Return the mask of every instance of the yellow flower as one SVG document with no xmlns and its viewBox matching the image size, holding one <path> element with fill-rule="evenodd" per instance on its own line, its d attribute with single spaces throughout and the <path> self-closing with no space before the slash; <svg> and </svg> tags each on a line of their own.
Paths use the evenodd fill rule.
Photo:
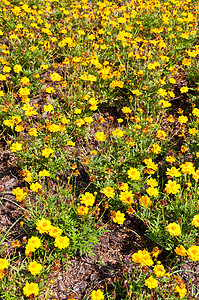
<svg viewBox="0 0 199 300">
<path fill-rule="evenodd" d="M 184 284 L 183 283 L 180 285 L 175 287 L 175 292 L 178 292 L 180 297 L 184 297 L 186 295 L 187 291 L 187 289 L 186 289 Z"/>
<path fill-rule="evenodd" d="M 32 128 L 27 132 L 31 135 L 29 136 L 38 136 L 38 133 L 36 128 Z"/>
<path fill-rule="evenodd" d="M 171 223 L 166 227 L 170 234 L 170 235 L 174 236 L 178 236 L 181 235 L 181 229 L 180 225 L 175 223 L 174 221 L 173 223 Z"/>
<path fill-rule="evenodd" d="M 190 89 L 186 86 L 185 86 L 181 88 L 180 91 L 182 93 L 187 93 L 189 90 Z"/>
<path fill-rule="evenodd" d="M 187 251 L 187 253 L 190 259 L 194 261 L 199 261 L 199 246 L 195 245 L 192 245 Z"/>
<path fill-rule="evenodd" d="M 155 154 L 159 154 L 161 151 L 161 147 L 157 144 L 152 144 L 152 152 Z"/>
<path fill-rule="evenodd" d="M 38 192 L 39 189 L 42 190 L 42 186 L 37 182 L 36 183 L 32 183 L 30 186 L 30 189 L 34 192 Z"/>
<path fill-rule="evenodd" d="M 25 296 L 30 297 L 28 296 L 33 295 L 37 296 L 39 293 L 39 288 L 37 283 L 33 283 L 33 282 L 30 283 L 26 282 L 25 286 L 23 288 L 23 292 Z"/>
<path fill-rule="evenodd" d="M 145 191 L 147 192 L 149 196 L 152 196 L 157 197 L 159 194 L 158 190 L 156 189 L 158 188 L 150 187 Z"/>
<path fill-rule="evenodd" d="M 85 117 L 84 120 L 85 122 L 90 124 L 91 123 L 94 121 L 92 117 Z"/>
<path fill-rule="evenodd" d="M 85 35 L 85 31 L 81 29 L 77 31 L 79 33 L 77 34 L 84 35 Z"/>
<path fill-rule="evenodd" d="M 49 66 L 47 65 L 42 64 L 40 67 L 40 68 L 45 70 L 49 68 Z"/>
<path fill-rule="evenodd" d="M 123 88 L 124 82 L 122 81 L 114 81 L 116 80 L 112 81 L 110 84 L 110 87 L 114 88 L 117 87 Z"/>
<path fill-rule="evenodd" d="M 104 132 L 97 132 L 95 135 L 95 139 L 98 141 L 105 141 L 106 139 L 106 134 L 105 136 Z"/>
<path fill-rule="evenodd" d="M 199 109 L 198 108 L 194 108 L 192 112 L 193 115 L 199 118 Z"/>
<path fill-rule="evenodd" d="M 36 110 L 33 109 L 33 106 L 32 108 L 29 104 L 25 110 L 25 114 L 26 116 L 30 116 L 37 115 L 38 114 Z"/>
<path fill-rule="evenodd" d="M 167 162 L 171 163 L 175 162 L 175 158 L 172 156 L 167 156 L 166 159 Z"/>
<path fill-rule="evenodd" d="M 154 63 L 149 63 L 148 65 L 148 69 L 151 70 L 155 70 L 155 68 L 160 66 L 160 63 L 158 62 L 152 62 Z"/>
<path fill-rule="evenodd" d="M 50 172 L 45 169 L 41 171 L 39 171 L 39 176 L 49 177 L 50 176 Z"/>
<path fill-rule="evenodd" d="M 41 246 L 41 242 L 39 238 L 37 237 L 33 236 L 28 240 L 28 244 L 27 242 L 25 252 L 26 255 L 30 253 L 28 252 L 33 252 Z"/>
<path fill-rule="evenodd" d="M 117 119 L 118 123 L 122 123 L 124 120 L 122 118 L 118 118 L 120 119 Z"/>
<path fill-rule="evenodd" d="M 97 77 L 93 75 L 85 73 L 79 77 L 81 78 L 79 79 L 86 81 L 94 81 L 92 82 L 97 81 Z"/>
<path fill-rule="evenodd" d="M 56 73 L 50 74 L 50 76 L 52 81 L 61 81 L 62 79 L 62 78 L 59 74 L 55 72 Z"/>
<path fill-rule="evenodd" d="M 15 126 L 14 120 L 12 120 L 6 119 L 8 120 L 4 120 L 3 123 L 5 125 L 12 128 L 13 130 L 14 124 Z"/>
<path fill-rule="evenodd" d="M 157 93 L 163 97 L 165 97 L 167 94 L 166 90 L 165 90 L 161 88 L 160 88 Z"/>
<path fill-rule="evenodd" d="M 182 115 L 178 117 L 178 121 L 183 124 L 183 123 L 187 123 L 188 122 L 188 118 L 185 116 Z"/>
<path fill-rule="evenodd" d="M 176 254 L 182 256 L 186 256 L 187 255 L 187 251 L 181 244 L 180 246 L 175 248 L 175 250 Z"/>
<path fill-rule="evenodd" d="M 173 177 L 180 177 L 182 175 L 180 171 L 181 170 L 174 167 L 171 167 L 171 169 L 167 168 L 166 176 L 167 175 Z"/>
<path fill-rule="evenodd" d="M 46 87 L 46 92 L 49 94 L 51 94 L 56 91 L 55 90 L 53 87 L 48 87 L 47 89 Z M 46 106 L 45 104 L 44 108 L 45 106 Z M 44 110 L 45 110 L 46 109 L 44 109 Z"/>
<path fill-rule="evenodd" d="M 15 144 L 14 142 L 10 148 L 12 152 L 16 152 L 22 150 L 22 144 L 21 144 L 17 142 Z"/>
<path fill-rule="evenodd" d="M 19 123 L 22 122 L 22 120 L 20 116 L 13 116 L 12 119 L 17 125 Z"/>
<path fill-rule="evenodd" d="M 131 167 L 127 172 L 129 178 L 133 180 L 138 180 L 140 177 L 140 172 L 135 168 Z"/>
<path fill-rule="evenodd" d="M 83 195 L 81 195 L 80 202 L 86 206 L 93 206 L 93 205 L 95 201 L 95 196 L 91 193 L 87 192 Z"/>
<path fill-rule="evenodd" d="M 131 111 L 133 110 L 128 107 L 123 107 L 122 110 L 122 112 L 126 114 L 131 113 Z"/>
<path fill-rule="evenodd" d="M 16 196 L 16 200 L 20 202 L 25 199 L 25 198 L 27 194 L 27 192 L 24 192 L 23 189 L 22 189 L 18 187 L 15 189 L 13 189 L 12 194 Z"/>
<path fill-rule="evenodd" d="M 75 142 L 71 141 L 67 141 L 67 145 L 70 146 L 75 146 Z"/>
<path fill-rule="evenodd" d="M 157 133 L 157 138 L 162 139 L 160 140 L 165 140 L 166 136 L 167 136 L 166 132 L 162 130 L 158 130 Z"/>
<path fill-rule="evenodd" d="M 61 236 L 62 232 L 62 228 L 61 230 L 59 227 L 51 226 L 51 228 L 49 230 L 49 234 L 50 236 L 55 238 L 59 236 Z"/>
<path fill-rule="evenodd" d="M 195 128 L 190 128 L 188 132 L 190 133 L 188 134 L 195 135 L 198 133 L 198 130 Z"/>
<path fill-rule="evenodd" d="M 184 174 L 188 174 L 190 175 L 194 173 L 195 171 L 195 169 L 192 162 L 187 162 L 185 163 L 180 166 L 181 170 L 182 173 Z"/>
<path fill-rule="evenodd" d="M 130 204 L 134 203 L 134 199 L 133 201 L 134 196 L 132 192 L 133 191 L 129 191 L 128 190 L 121 192 L 120 196 L 119 196 L 121 201 L 126 204 L 128 205 L 132 205 Z"/>
<path fill-rule="evenodd" d="M 167 184 L 165 186 L 165 190 L 167 194 L 175 194 L 179 192 L 181 186 L 179 186 L 181 185 L 176 183 L 178 182 L 169 180 Z"/>
<path fill-rule="evenodd" d="M 121 129 L 117 129 L 113 131 L 112 130 L 112 134 L 114 137 L 118 137 L 118 138 L 123 136 L 124 135 L 124 131 L 120 130 Z"/>
<path fill-rule="evenodd" d="M 166 272 L 164 266 L 161 264 L 157 264 L 154 268 L 153 270 L 154 274 L 158 277 L 160 277 L 164 276 Z"/>
<path fill-rule="evenodd" d="M 199 227 L 199 215 L 195 215 L 192 221 L 192 225 L 196 226 L 194 227 Z"/>
<path fill-rule="evenodd" d="M 5 275 L 4 270 L 1 270 L 0 268 L 0 279 L 2 279 Z"/>
<path fill-rule="evenodd" d="M 152 178 L 148 179 L 146 183 L 148 183 L 146 184 L 152 187 L 157 187 L 158 185 L 158 184 L 157 180 L 151 177 Z"/>
<path fill-rule="evenodd" d="M 3 72 L 6 73 L 10 73 L 11 69 L 9 66 L 4 66 L 3 68 Z"/>
<path fill-rule="evenodd" d="M 34 262 L 30 262 L 29 266 L 28 264 L 28 269 L 32 275 L 35 275 L 40 273 L 42 269 L 42 265 L 41 264 L 36 262 L 37 261 L 32 261 Z"/>
<path fill-rule="evenodd" d="M 182 64 L 186 66 L 190 66 L 191 64 L 191 59 L 184 58 L 182 61 Z"/>
<path fill-rule="evenodd" d="M 197 170 L 195 170 L 197 171 L 193 173 L 192 176 L 197 183 L 199 179 L 199 169 Z"/>
<path fill-rule="evenodd" d="M 23 171 L 23 176 L 25 181 L 27 182 L 31 182 L 32 178 L 31 176 L 31 172 L 27 170 L 25 171 Z"/>
<path fill-rule="evenodd" d="M 22 97 L 30 95 L 30 88 L 29 90 L 26 86 L 25 88 L 20 88 L 19 95 Z"/>
<path fill-rule="evenodd" d="M 60 129 L 59 125 L 54 124 L 50 124 L 48 127 L 49 131 L 52 132 L 58 132 Z"/>
<path fill-rule="evenodd" d="M 89 108 L 89 109 L 94 111 L 97 110 L 98 106 L 96 105 L 91 105 Z"/>
<path fill-rule="evenodd" d="M 87 100 L 89 99 L 89 103 L 91 106 L 94 106 L 98 104 L 98 100 L 93 97 L 91 97 L 90 99 L 88 98 L 88 95 L 84 96 L 84 99 Z M 87 96 L 87 97 L 86 96 Z M 85 97 L 86 97 L 86 98 Z"/>
<path fill-rule="evenodd" d="M 119 224 L 123 224 L 126 219 L 125 216 L 125 214 L 120 212 L 121 211 L 117 211 L 114 216 L 113 219 L 114 222 Z"/>
<path fill-rule="evenodd" d="M 135 130 L 140 130 L 141 129 L 141 125 L 136 124 L 135 127 L 134 125 Z"/>
<path fill-rule="evenodd" d="M 176 82 L 177 81 L 173 78 L 170 78 L 169 81 L 170 83 L 175 84 Z"/>
<path fill-rule="evenodd" d="M 52 154 L 55 152 L 50 148 L 46 148 L 42 150 L 42 156 L 46 157 L 47 158 Z"/>
<path fill-rule="evenodd" d="M 171 107 L 171 103 L 169 101 L 161 100 L 157 103 L 164 108 L 166 108 Z"/>
<path fill-rule="evenodd" d="M 102 189 L 101 192 L 101 193 L 105 194 L 108 198 L 114 198 L 115 195 L 114 190 L 114 189 L 108 186 L 107 187 Z"/>
<path fill-rule="evenodd" d="M 143 266 L 152 266 L 153 264 L 153 259 L 152 261 L 150 253 L 146 250 L 139 250 L 138 253 L 134 253 L 132 256 L 132 261 L 136 263 L 140 263 Z"/>
<path fill-rule="evenodd" d="M 16 64 L 13 69 L 15 73 L 19 73 L 23 70 L 22 69 L 21 65 L 17 64 Z"/>
<path fill-rule="evenodd" d="M 161 251 L 157 246 L 152 250 L 151 255 L 157 259 L 158 255 L 162 252 Z M 158 262 L 157 262 L 158 264 L 160 263 Z"/>
<path fill-rule="evenodd" d="M 85 124 L 85 121 L 81 118 L 82 119 L 78 119 L 73 123 L 75 124 L 79 127 L 80 127 Z"/>
<path fill-rule="evenodd" d="M 147 208 L 151 206 L 152 202 L 150 198 L 147 196 L 142 196 L 139 200 L 140 205 L 141 205 Z"/>
<path fill-rule="evenodd" d="M 21 84 L 23 85 L 27 85 L 30 81 L 26 76 L 24 77 L 22 77 L 21 80 Z"/>
<path fill-rule="evenodd" d="M 121 182 L 123 183 L 119 184 L 119 188 L 118 186 L 119 190 L 126 191 L 127 191 L 129 187 L 127 183 Z"/>
<path fill-rule="evenodd" d="M 0 270 L 3 270 L 8 268 L 9 264 L 8 260 L 6 259 L 0 258 Z"/>
<path fill-rule="evenodd" d="M 55 241 L 54 246 L 60 249 L 64 249 L 68 247 L 70 243 L 70 241 L 68 237 L 66 236 L 57 236 L 55 239 Z"/>
<path fill-rule="evenodd" d="M 19 132 L 24 131 L 24 127 L 23 126 L 19 124 L 19 126 L 18 124 L 15 128 L 15 131 Z"/>
<path fill-rule="evenodd" d="M 0 74 L 0 81 L 6 81 L 7 77 L 8 76 Z"/>
<path fill-rule="evenodd" d="M 42 220 L 37 221 L 36 225 L 36 229 L 40 232 L 39 233 L 43 234 L 41 233 L 48 233 L 52 226 L 50 220 L 48 220 L 44 218 L 40 219 Z"/>
<path fill-rule="evenodd" d="M 74 111 L 75 114 L 81 114 L 82 111 L 80 110 L 82 109 L 76 108 Z"/>
<path fill-rule="evenodd" d="M 78 215 L 87 215 L 89 211 L 89 208 L 84 206 L 79 206 L 81 207 L 78 207 L 77 211 Z"/>
<path fill-rule="evenodd" d="M 158 285 L 158 280 L 156 279 L 152 276 L 149 277 L 149 278 L 145 280 L 145 284 L 148 288 L 152 289 L 157 287 Z"/>
<path fill-rule="evenodd" d="M 70 122 L 70 120 L 66 118 L 62 118 L 61 121 L 63 124 L 69 124 Z"/>
<path fill-rule="evenodd" d="M 103 300 L 104 299 L 104 295 L 102 291 L 99 289 L 97 290 L 93 290 L 91 294 L 91 300 Z"/>
<path fill-rule="evenodd" d="M 17 239 L 13 241 L 12 242 L 11 244 L 13 248 L 17 248 L 21 247 L 21 243 L 19 239 L 18 241 Z"/>
<path fill-rule="evenodd" d="M 95 38 L 96 37 L 92 34 L 88 35 L 88 37 L 89 40 L 94 40 Z"/>
<path fill-rule="evenodd" d="M 158 169 L 158 165 L 153 162 L 152 159 L 145 159 L 142 161 L 146 164 L 147 168 L 151 169 L 155 171 L 159 170 Z"/>
<path fill-rule="evenodd" d="M 53 111 L 54 108 L 53 107 L 50 103 L 49 105 L 44 105 L 44 108 L 43 108 L 45 112 L 49 112 Z"/>
</svg>

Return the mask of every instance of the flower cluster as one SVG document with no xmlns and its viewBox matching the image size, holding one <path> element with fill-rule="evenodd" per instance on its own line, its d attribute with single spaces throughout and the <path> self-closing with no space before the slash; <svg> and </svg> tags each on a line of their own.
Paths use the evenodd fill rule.
<svg viewBox="0 0 199 300">
<path fill-rule="evenodd" d="M 70 241 L 68 237 L 66 236 L 61 236 L 63 230 L 58 227 L 52 225 L 50 221 L 44 218 L 43 218 L 36 223 L 36 228 L 39 232 L 41 234 L 46 233 L 50 235 L 50 236 L 55 238 L 54 246 L 60 249 L 64 249 L 68 247 L 70 243 Z"/>
</svg>

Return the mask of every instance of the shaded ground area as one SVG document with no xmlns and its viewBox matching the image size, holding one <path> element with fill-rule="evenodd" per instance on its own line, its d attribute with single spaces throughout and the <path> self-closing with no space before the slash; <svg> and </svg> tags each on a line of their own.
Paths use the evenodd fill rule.
<svg viewBox="0 0 199 300">
<path fill-rule="evenodd" d="M 16 238 L 20 238 L 21 234 L 20 221 L 23 216 L 23 211 L 19 204 L 15 201 L 15 197 L 12 193 L 12 190 L 18 186 L 19 182 L 16 176 L 18 171 L 15 159 L 10 158 L 9 151 L 5 151 L 1 149 L 0 154 L 0 191 L 1 195 L 0 200 L 0 247 L 3 242 L 10 241 Z"/>
</svg>

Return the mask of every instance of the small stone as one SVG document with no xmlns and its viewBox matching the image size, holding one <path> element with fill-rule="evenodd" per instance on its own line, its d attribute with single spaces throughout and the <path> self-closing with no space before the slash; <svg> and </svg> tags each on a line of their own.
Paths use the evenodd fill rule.
<svg viewBox="0 0 199 300">
<path fill-rule="evenodd" d="M 84 292 L 87 286 L 88 285 L 86 281 L 83 281 L 76 283 L 74 287 L 73 286 L 73 290 L 75 293 L 79 293 L 79 294 Z"/>
<path fill-rule="evenodd" d="M 90 275 L 90 280 L 93 281 L 97 278 L 97 274 L 95 273 L 94 273 Z"/>
<path fill-rule="evenodd" d="M 67 290 L 66 289 L 65 285 L 63 281 L 60 281 L 58 285 L 59 285 L 59 290 L 63 292 L 63 291 Z"/>
</svg>

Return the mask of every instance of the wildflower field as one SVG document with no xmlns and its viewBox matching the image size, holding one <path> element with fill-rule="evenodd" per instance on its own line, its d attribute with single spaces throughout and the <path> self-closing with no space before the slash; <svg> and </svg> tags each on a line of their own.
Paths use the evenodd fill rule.
<svg viewBox="0 0 199 300">
<path fill-rule="evenodd" d="M 199 115 L 199 2 L 194 0 L 131 0 L 127 1 L 47 0 L 0 0 L 0 217 L 0 300 L 45 299 L 123 300 L 134 299 L 199 299 L 199 291 Z"/>
</svg>

